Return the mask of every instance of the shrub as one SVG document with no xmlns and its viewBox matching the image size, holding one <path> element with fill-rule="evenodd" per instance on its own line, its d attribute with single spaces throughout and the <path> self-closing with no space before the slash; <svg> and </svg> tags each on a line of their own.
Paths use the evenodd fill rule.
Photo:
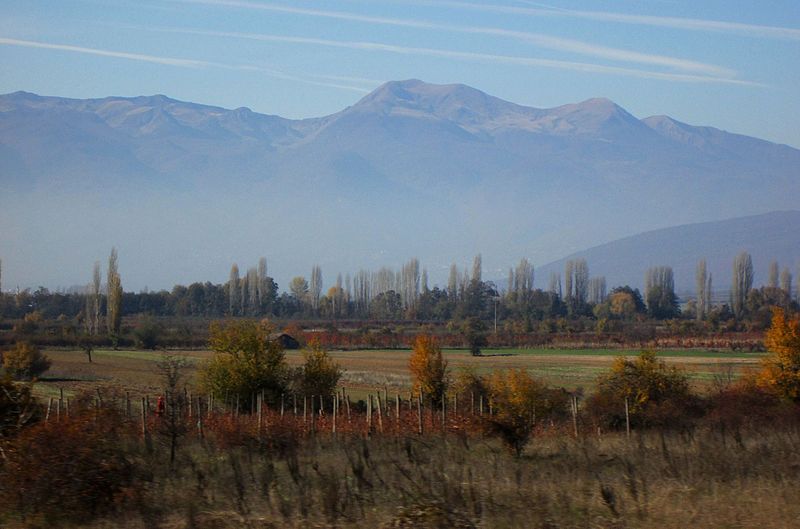
<svg viewBox="0 0 800 529">
<path fill-rule="evenodd" d="M 152 317 L 141 317 L 137 326 L 133 332 L 136 344 L 139 348 L 146 349 L 155 350 L 159 344 L 163 330 L 162 326 L 155 321 Z"/>
<path fill-rule="evenodd" d="M 493 414 L 486 419 L 490 432 L 496 434 L 519 456 L 529 441 L 536 421 L 547 418 L 553 418 L 562 414 L 566 408 L 567 394 L 562 390 L 553 390 L 535 379 L 524 369 L 494 371 L 488 379 L 488 384 Z"/>
<path fill-rule="evenodd" d="M 37 414 L 36 402 L 31 393 L 31 384 L 14 383 L 7 373 L 4 377 L 0 378 L 0 441 L 13 435 L 20 429 L 35 418 Z"/>
<path fill-rule="evenodd" d="M 662 361 L 657 359 L 654 352 L 642 352 L 634 361 L 623 357 L 616 358 L 609 373 L 599 376 L 596 392 L 589 398 L 588 407 L 595 420 L 608 426 L 617 428 L 625 426 L 625 402 L 627 401 L 631 424 L 641 426 L 655 425 L 666 426 L 681 426 L 699 410 L 698 399 L 691 393 L 686 373 L 675 367 L 669 367 Z"/>
<path fill-rule="evenodd" d="M 17 342 L 11 349 L 3 354 L 3 366 L 5 370 L 12 378 L 20 380 L 32 380 L 48 370 L 51 364 L 50 360 L 44 355 L 41 352 L 37 346 L 29 342 Z"/>
<path fill-rule="evenodd" d="M 298 372 L 298 385 L 301 393 L 307 395 L 332 396 L 342 375 L 342 369 L 327 353 L 318 342 L 312 342 L 304 352 L 304 363 Z"/>
<path fill-rule="evenodd" d="M 245 409 L 249 408 L 252 395 L 264 390 L 266 401 L 273 405 L 279 402 L 280 396 L 286 389 L 289 376 L 289 372 L 280 343 L 270 338 L 272 328 L 264 322 L 246 321 L 236 321 L 225 324 L 216 322 L 211 325 L 209 345 L 215 353 L 211 360 L 202 367 L 200 373 L 201 386 L 218 399 L 237 398 Z"/>
<path fill-rule="evenodd" d="M 63 520 L 84 524 L 89 518 L 111 511 L 129 488 L 133 480 L 133 466 L 125 456 L 119 442 L 119 421 L 108 413 L 97 417 L 93 414 L 84 414 L 59 423 L 39 424 L 22 431 L 6 449 L 6 459 L 0 470 L 0 512 L 13 513 L 30 522 L 37 517 L 51 525 Z"/>
</svg>

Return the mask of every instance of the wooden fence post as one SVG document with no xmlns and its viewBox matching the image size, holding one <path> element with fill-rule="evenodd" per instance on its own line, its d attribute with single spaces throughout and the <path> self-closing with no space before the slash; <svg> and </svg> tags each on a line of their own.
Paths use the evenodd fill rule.
<svg viewBox="0 0 800 529">
<path fill-rule="evenodd" d="M 624 404 L 625 411 L 626 427 L 626 436 L 629 440 L 630 436 L 630 423 L 629 406 L 628 399 L 629 398 L 625 397 Z"/>
<path fill-rule="evenodd" d="M 130 392 L 126 390 L 125 397 L 125 408 L 126 418 L 130 419 L 131 413 L 131 409 Z"/>
<path fill-rule="evenodd" d="M 141 410 L 141 427 L 143 439 L 146 440 L 147 438 L 147 414 L 148 416 L 147 408 L 146 397 L 142 397 L 141 402 L 142 405 Z"/>
<path fill-rule="evenodd" d="M 399 433 L 400 423 L 400 408 L 401 404 L 400 397 L 399 393 L 396 393 L 396 424 L 398 433 Z"/>
<path fill-rule="evenodd" d="M 197 426 L 199 438 L 203 439 L 204 434 L 203 433 L 203 415 L 201 412 L 202 408 L 201 403 L 201 397 L 197 395 L 197 407 L 196 405 L 197 413 Z"/>
<path fill-rule="evenodd" d="M 423 430 L 423 426 L 422 403 L 422 398 L 421 393 L 417 399 L 418 424 L 418 434 L 422 436 Z"/>
<path fill-rule="evenodd" d="M 261 438 L 263 421 L 263 400 L 261 394 L 257 394 L 257 411 L 258 433 L 259 439 Z"/>
<path fill-rule="evenodd" d="M 337 399 L 338 392 L 336 392 L 333 398 L 332 421 L 332 433 L 334 438 L 336 438 L 337 432 L 337 421 L 338 401 L 338 397 Z"/>
<path fill-rule="evenodd" d="M 45 423 L 47 423 L 49 419 L 51 411 L 53 401 L 53 397 L 50 397 L 48 402 L 47 411 L 46 409 Z"/>
<path fill-rule="evenodd" d="M 482 418 L 484 411 L 484 405 L 483 394 L 479 395 L 479 414 Z"/>
<path fill-rule="evenodd" d="M 578 422 L 577 424 L 578 405 L 577 396 L 572 395 L 571 399 L 571 403 L 573 423 L 574 434 L 576 439 L 578 438 Z"/>
<path fill-rule="evenodd" d="M 378 424 L 380 433 L 383 433 L 382 412 L 383 405 L 382 404 L 380 394 L 380 390 L 377 391 L 376 397 L 378 404 Z"/>
<path fill-rule="evenodd" d="M 366 417 L 367 423 L 367 427 L 368 435 L 371 431 L 372 423 L 372 395 L 368 393 L 367 398 L 367 413 Z"/>
</svg>

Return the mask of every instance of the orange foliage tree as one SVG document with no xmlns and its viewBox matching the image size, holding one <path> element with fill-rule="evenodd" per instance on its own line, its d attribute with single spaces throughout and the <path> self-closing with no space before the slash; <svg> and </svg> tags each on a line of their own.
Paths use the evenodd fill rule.
<svg viewBox="0 0 800 529">
<path fill-rule="evenodd" d="M 762 387 L 772 390 L 780 396 L 796 402 L 800 402 L 800 315 L 796 314 L 790 319 L 782 308 L 774 308 L 770 329 L 766 332 L 765 341 L 766 347 L 772 354 L 763 360 L 763 368 L 758 377 L 758 384 Z"/>
<path fill-rule="evenodd" d="M 441 349 L 434 337 L 429 335 L 418 335 L 414 342 L 412 352 L 409 361 L 409 369 L 412 375 L 414 391 L 419 393 L 425 398 L 429 398 L 435 403 L 440 403 L 445 395 L 449 381 L 447 367 L 447 361 L 443 358 Z"/>
</svg>

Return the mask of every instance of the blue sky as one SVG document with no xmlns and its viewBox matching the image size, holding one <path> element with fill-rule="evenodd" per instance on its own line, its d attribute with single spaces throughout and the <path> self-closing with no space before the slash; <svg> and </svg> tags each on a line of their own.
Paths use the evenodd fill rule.
<svg viewBox="0 0 800 529">
<path fill-rule="evenodd" d="M 162 93 L 178 99 L 230 107 L 248 106 L 255 111 L 295 118 L 328 115 L 351 104 L 384 81 L 414 78 L 436 83 L 464 83 L 513 102 L 538 107 L 550 107 L 598 96 L 608 97 L 639 117 L 663 113 L 692 124 L 709 125 L 800 147 L 800 1 L 782 1 L 571 1 L 553 0 L 548 2 L 452 0 L 386 1 L 143 0 L 138 2 L 5 0 L 0 18 L 0 92 L 25 91 L 78 98 Z"/>
</svg>

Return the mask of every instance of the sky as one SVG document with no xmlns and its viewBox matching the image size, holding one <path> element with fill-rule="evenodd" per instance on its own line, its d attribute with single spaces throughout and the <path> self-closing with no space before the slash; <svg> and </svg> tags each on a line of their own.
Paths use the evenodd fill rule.
<svg viewBox="0 0 800 529">
<path fill-rule="evenodd" d="M 401 0 L 277 1 L 253 0 L 144 0 L 133 2 L 102 0 L 4 0 L 0 23 L 0 94 L 22 90 L 48 95 L 81 98 L 164 94 L 177 99 L 298 118 L 328 115 L 354 103 L 385 81 L 416 78 L 433 83 L 463 83 L 518 104 L 546 108 L 596 97 L 608 97 L 638 117 L 665 114 L 691 124 L 708 125 L 800 148 L 800 4 L 797 0 L 756 0 L 551 1 L 544 3 L 516 0 Z"/>
</svg>

